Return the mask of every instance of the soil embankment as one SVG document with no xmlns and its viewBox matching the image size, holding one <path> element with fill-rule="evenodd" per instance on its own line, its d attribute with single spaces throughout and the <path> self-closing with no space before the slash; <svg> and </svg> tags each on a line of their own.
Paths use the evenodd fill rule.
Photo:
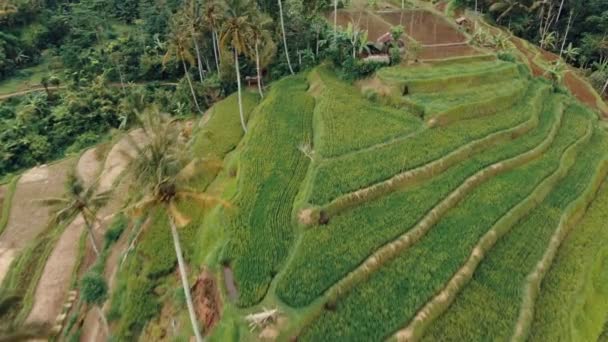
<svg viewBox="0 0 608 342">
<path fill-rule="evenodd" d="M 73 159 L 67 159 L 51 165 L 43 165 L 25 172 L 18 182 L 13 198 L 7 226 L 0 237 L 0 284 L 3 280 L 13 259 L 48 226 L 50 216 L 49 209 L 39 200 L 50 197 L 60 197 L 64 191 L 64 185 L 67 175 L 73 164 Z"/>
</svg>

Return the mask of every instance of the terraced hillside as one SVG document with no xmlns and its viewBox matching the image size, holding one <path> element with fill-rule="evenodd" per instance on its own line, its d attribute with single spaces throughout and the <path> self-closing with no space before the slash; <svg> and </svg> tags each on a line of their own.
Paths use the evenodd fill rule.
<svg viewBox="0 0 608 342">
<path fill-rule="evenodd" d="M 320 66 L 304 76 L 288 78 L 274 85 L 269 96 L 252 112 L 251 129 L 230 159 L 237 169 L 236 179 L 227 181 L 225 196 L 237 204 L 237 211 L 218 211 L 218 220 L 228 227 L 227 242 L 220 257 L 226 287 L 231 288 L 232 297 L 224 295 L 228 307 L 212 337 L 219 339 L 255 334 L 308 341 L 366 341 L 393 338 L 400 340 L 554 340 L 568 335 L 590 341 L 600 336 L 608 314 L 607 272 L 597 271 L 606 265 L 608 234 L 602 222 L 608 166 L 608 134 L 601 126 L 595 113 L 544 79 L 533 77 L 524 65 L 482 56 L 423 66 L 381 68 L 372 82 L 387 91 L 372 94 L 341 81 L 330 67 Z M 264 308 L 278 308 L 281 319 L 262 330 L 248 331 L 241 316 L 259 312 Z M 594 247 L 585 251 L 586 243 Z"/>
</svg>

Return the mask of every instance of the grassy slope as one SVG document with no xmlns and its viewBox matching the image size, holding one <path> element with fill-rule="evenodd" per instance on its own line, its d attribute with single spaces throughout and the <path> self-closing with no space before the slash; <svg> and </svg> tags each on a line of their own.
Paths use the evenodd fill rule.
<svg viewBox="0 0 608 342">
<path fill-rule="evenodd" d="M 606 136 L 597 130 L 585 149 L 595 152 L 581 154 L 567 176 L 562 180 L 542 203 L 524 219 L 513 227 L 510 232 L 500 240 L 482 262 L 471 281 L 459 296 L 448 311 L 432 327 L 427 335 L 428 340 L 450 340 L 500 338 L 505 339 L 511 336 L 519 312 L 525 279 L 542 256 L 549 241 L 560 220 L 563 210 L 578 197 L 589 183 L 593 173 L 588 170 L 595 168 L 603 156 L 603 149 L 606 145 Z"/>
<path fill-rule="evenodd" d="M 326 226 L 312 228 L 304 233 L 302 241 L 283 279 L 279 282 L 278 293 L 287 303 L 298 306 L 307 304 L 366 258 L 372 251 L 406 231 L 424 216 L 429 210 L 467 178 L 482 168 L 500 160 L 509 158 L 533 148 L 545 139 L 555 119 L 555 108 L 549 105 L 540 116 L 540 123 L 537 129 L 507 145 L 494 147 L 474 158 L 461 163 L 443 174 L 425 183 L 406 191 L 397 192 L 376 201 L 372 201 L 336 217 Z M 369 235 L 369 229 L 373 230 L 375 234 Z"/>
<path fill-rule="evenodd" d="M 315 151 L 325 157 L 331 157 L 336 156 L 389 140 L 398 136 L 402 136 L 412 132 L 421 127 L 420 121 L 406 111 L 380 106 L 376 103 L 363 99 L 356 88 L 338 80 L 332 70 L 327 67 L 319 67 L 313 73 L 324 86 L 315 109 L 314 122 L 315 130 L 314 145 Z"/>
<path fill-rule="evenodd" d="M 233 150 L 243 136 L 243 132 L 240 121 L 239 115 L 237 94 L 235 93 L 220 101 L 214 104 L 205 115 L 209 115 L 209 118 L 202 128 L 196 131 L 191 148 L 194 154 L 199 157 L 207 158 L 211 157 L 221 159 L 229 152 Z M 242 94 L 244 116 L 246 123 L 249 119 L 250 114 L 256 105 L 259 97 L 256 93 L 245 91 Z"/>
<path fill-rule="evenodd" d="M 466 144 L 496 132 L 513 127 L 527 120 L 530 116 L 539 111 L 547 91 L 546 85 L 541 82 L 534 82 L 526 96 L 522 99 L 521 104 L 497 115 L 457 122 L 448 126 L 424 130 L 406 139 L 396 140 L 372 150 L 366 150 L 341 157 L 322 161 L 316 166 L 311 183 L 311 192 L 307 199 L 311 204 L 322 205 L 339 196 L 386 179 L 400 172 L 406 171 L 425 164 L 442 157 Z"/>
<path fill-rule="evenodd" d="M 556 258 L 542 285 L 536 308 L 530 339 L 534 341 L 569 340 L 592 341 L 601 333 L 603 322 L 607 318 L 608 308 L 608 233 L 605 226 L 608 221 L 608 182 L 605 181 L 582 221 L 577 224 L 566 238 L 557 254 Z"/>
<path fill-rule="evenodd" d="M 137 336 L 150 319 L 159 313 L 161 303 L 175 295 L 153 292 L 155 286 L 166 287 L 174 280 L 169 275 L 175 269 L 176 259 L 172 244 L 166 242 L 171 239 L 165 214 L 161 211 L 151 212 L 152 222 L 141 236 L 136 250 L 131 254 L 118 274 L 116 289 L 113 294 L 110 315 L 116 323 L 116 333 L 120 338 L 129 339 L 133 336 Z M 243 136 L 238 110 L 237 98 L 234 94 L 215 104 L 206 115 L 211 115 L 203 128 L 195 131 L 191 148 L 194 155 L 201 158 L 223 159 L 227 153 L 234 149 Z M 206 233 L 203 223 L 204 214 L 196 205 L 185 203 L 179 208 L 192 219 L 192 224 L 179 231 L 185 258 L 194 265 L 198 265 L 202 245 L 198 244 Z M 243 97 L 244 112 L 247 119 L 257 102 L 257 94 L 244 92 Z M 197 188 L 205 189 L 214 178 L 216 173 L 210 172 L 194 182 Z M 195 271 L 191 276 L 197 276 Z"/>
<path fill-rule="evenodd" d="M 326 311 L 305 333 L 304 340 L 332 339 L 365 340 L 375 340 L 385 337 L 405 323 L 427 299 L 435 293 L 462 264 L 472 246 L 487 229 L 506 212 L 530 193 L 538 183 L 559 166 L 559 160 L 564 150 L 584 134 L 585 127 L 578 118 L 570 118 L 566 117 L 554 143 L 541 158 L 514 170 L 495 177 L 478 187 L 455 208 L 450 211 L 420 242 L 372 275 L 367 282 L 354 289 L 352 293 L 339 303 L 335 312 Z M 511 184 L 519 184 L 514 189 Z"/>
<path fill-rule="evenodd" d="M 208 120 L 202 127 L 195 130 L 191 146 L 191 150 L 194 156 L 201 158 L 217 161 L 222 161 L 227 154 L 236 148 L 244 134 L 240 120 L 238 105 L 238 98 L 236 92 L 211 107 L 205 115 L 209 115 Z M 247 123 L 249 121 L 251 113 L 257 104 L 259 96 L 255 93 L 245 91 L 242 94 L 244 118 Z M 195 181 L 196 187 L 203 190 L 210 184 L 217 175 L 220 170 L 208 170 Z"/>
<path fill-rule="evenodd" d="M 260 301 L 265 294 L 271 280 L 286 257 L 294 237 L 294 226 L 292 222 L 292 205 L 306 171 L 309 161 L 296 147 L 300 144 L 311 139 L 312 114 L 314 109 L 314 99 L 306 93 L 307 83 L 303 76 L 286 78 L 274 84 L 271 91 L 255 112 L 250 131 L 245 138 L 243 147 L 239 154 L 238 179 L 238 194 L 232 201 L 237 208 L 227 210 L 227 223 L 230 239 L 224 254 L 224 259 L 232 265 L 236 282 L 240 292 L 239 302 L 240 306 L 248 306 Z"/>
</svg>

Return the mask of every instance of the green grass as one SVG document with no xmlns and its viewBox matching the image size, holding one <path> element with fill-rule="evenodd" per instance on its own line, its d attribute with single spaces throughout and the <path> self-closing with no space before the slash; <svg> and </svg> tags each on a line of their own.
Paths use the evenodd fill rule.
<svg viewBox="0 0 608 342">
<path fill-rule="evenodd" d="M 548 93 L 548 87 L 543 82 L 533 82 L 521 104 L 507 111 L 491 116 L 456 122 L 448 126 L 431 129 L 426 129 L 417 134 L 405 139 L 396 140 L 390 143 L 371 149 L 320 162 L 316 165 L 310 180 L 310 192 L 307 196 L 308 202 L 313 205 L 322 205 L 342 195 L 387 179 L 398 173 L 413 169 L 437 159 L 471 142 L 502 130 L 508 129 L 521 124 L 540 111 L 544 100 Z"/>
<path fill-rule="evenodd" d="M 510 108 L 517 104 L 525 92 L 528 86 L 526 82 L 520 79 L 516 79 L 506 82 L 502 82 L 492 85 L 469 89 L 465 91 L 453 92 L 428 93 L 412 95 L 409 99 L 417 106 L 424 108 L 424 116 L 425 120 L 436 119 L 439 124 L 446 124 L 455 121 L 469 119 L 476 117 L 493 114 Z"/>
<path fill-rule="evenodd" d="M 126 260 L 117 273 L 116 285 L 111 294 L 110 309 L 108 315 L 109 320 L 115 322 L 115 328 L 112 333 L 119 341 L 136 339 L 149 321 L 159 313 L 162 303 L 175 291 L 181 291 L 180 287 L 172 285 L 175 280 L 173 274 L 176 264 L 176 257 L 165 209 L 157 208 L 148 213 L 150 222 L 145 223 L 145 219 L 136 224 L 136 229 L 145 229 L 140 236 L 135 249 Z M 185 259 L 189 261 L 194 253 L 193 251 L 197 224 L 191 224 L 179 230 L 179 232 Z M 191 267 L 189 277 L 191 279 L 197 276 L 197 267 Z"/>
<path fill-rule="evenodd" d="M 294 239 L 295 226 L 292 220 L 292 206 L 310 161 L 297 149 L 298 145 L 311 138 L 312 115 L 314 107 L 313 98 L 306 93 L 307 83 L 303 76 L 286 78 L 274 84 L 264 101 L 256 109 L 249 133 L 245 137 L 242 148 L 239 152 L 238 177 L 238 193 L 232 201 L 236 208 L 226 210 L 228 227 L 229 241 L 223 256 L 224 261 L 231 264 L 239 291 L 239 306 L 248 306 L 258 302 L 263 298 L 271 280 L 286 257 Z"/>
<path fill-rule="evenodd" d="M 320 67 L 311 73 L 312 82 L 321 82 L 322 90 L 317 100 L 314 113 L 314 146 L 315 152 L 325 157 L 336 156 L 389 140 L 398 136 L 405 135 L 421 128 L 421 122 L 408 112 L 384 106 L 365 100 L 356 88 L 341 81 L 337 77 L 328 67 Z"/>
<path fill-rule="evenodd" d="M 542 256 L 567 206 L 581 195 L 591 180 L 595 168 L 604 154 L 602 150 L 606 145 L 606 136 L 596 131 L 590 143 L 583 148 L 590 153 L 580 154 L 567 176 L 559 182 L 545 200 L 524 219 L 516 224 L 507 235 L 503 237 L 485 257 L 468 286 L 462 291 L 446 314 L 440 318 L 431 328 L 427 336 L 427 340 L 482 340 L 495 338 L 508 339 L 512 335 L 521 305 L 525 280 Z"/>
<path fill-rule="evenodd" d="M 190 149 L 195 157 L 218 161 L 223 160 L 226 154 L 234 150 L 244 135 L 240 120 L 237 94 L 235 93 L 216 103 L 209 109 L 205 116 L 209 116 L 207 121 L 202 127 L 195 129 Z M 258 94 L 245 91 L 242 94 L 244 118 L 247 123 L 251 113 L 257 104 L 258 98 Z M 199 189 L 204 190 L 215 178 L 220 170 L 208 170 L 194 180 L 192 185 Z M 206 120 L 204 116 L 202 120 Z"/>
<path fill-rule="evenodd" d="M 11 181 L 6 186 L 4 197 L 0 203 L 0 234 L 1 236 L 8 223 L 11 208 L 12 200 L 17 184 L 19 177 L 13 177 Z"/>
<path fill-rule="evenodd" d="M 507 62 L 496 60 L 498 61 L 490 61 L 474 63 L 463 63 L 431 67 L 405 68 L 399 66 L 381 69 L 377 74 L 380 79 L 386 83 L 400 86 L 402 88 L 407 86 L 409 93 L 414 94 L 418 93 L 448 91 L 489 84 L 519 77 L 521 73 L 518 64 Z"/>
<path fill-rule="evenodd" d="M 409 190 L 395 193 L 366 203 L 332 219 L 328 225 L 312 228 L 306 231 L 292 261 L 289 265 L 285 275 L 278 283 L 277 293 L 286 303 L 296 306 L 306 305 L 363 261 L 370 253 L 409 229 L 443 198 L 456 188 L 466 179 L 481 169 L 495 162 L 512 157 L 532 149 L 546 139 L 552 125 L 554 125 L 557 107 L 552 103 L 541 113 L 539 127 L 509 144 L 496 146 L 470 159 L 459 164 L 443 174 Z M 372 227 L 373 234 L 365 227 Z"/>
<path fill-rule="evenodd" d="M 559 166 L 561 156 L 565 149 L 583 136 L 586 128 L 583 117 L 566 116 L 553 145 L 539 158 L 523 166 L 496 176 L 478 187 L 456 207 L 449 211 L 423 239 L 397 258 L 369 276 L 368 281 L 359 285 L 349 295 L 338 302 L 335 311 L 324 311 L 321 317 L 303 332 L 302 340 L 378 340 L 386 337 L 404 325 L 416 312 L 451 276 L 462 264 L 472 247 L 483 233 L 497 220 L 519 202 L 528 196 L 533 189 L 549 174 Z"/>
<path fill-rule="evenodd" d="M 552 341 L 565 340 L 594 341 L 601 332 L 608 310 L 608 250 L 608 232 L 605 228 L 608 221 L 608 182 L 604 181 L 594 201 L 589 208 L 585 216 L 572 230 L 562 244 L 551 267 L 542 284 L 540 294 L 536 304 L 536 308 L 530 336 L 530 341 Z M 605 154 L 606 145 L 602 147 Z"/>
<path fill-rule="evenodd" d="M 191 148 L 194 154 L 199 157 L 206 158 L 214 158 L 223 159 L 224 156 L 235 148 L 243 135 L 243 130 L 241 126 L 239 114 L 237 94 L 235 93 L 220 101 L 214 104 L 205 115 L 209 115 L 208 120 L 203 127 L 195 131 Z M 249 119 L 250 114 L 256 105 L 259 97 L 256 93 L 246 91 L 242 92 L 243 108 L 246 123 Z"/>
</svg>

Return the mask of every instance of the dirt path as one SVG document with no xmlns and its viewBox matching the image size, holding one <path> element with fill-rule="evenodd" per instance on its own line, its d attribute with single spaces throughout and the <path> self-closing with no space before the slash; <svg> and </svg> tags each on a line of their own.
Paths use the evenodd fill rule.
<svg viewBox="0 0 608 342">
<path fill-rule="evenodd" d="M 40 279 L 37 285 L 33 306 L 27 319 L 28 322 L 48 322 L 52 323 L 57 315 L 61 312 L 64 301 L 70 286 L 74 268 L 77 263 L 79 244 L 80 238 L 85 229 L 82 217 L 78 216 L 73 222 L 69 224 L 59 239 L 47 261 Z M 76 167 L 77 174 L 89 186 L 95 179 L 101 170 L 101 162 L 97 159 L 96 150 L 93 148 L 84 152 L 78 161 Z"/>
<path fill-rule="evenodd" d="M 81 235 L 85 232 L 84 220 L 79 216 L 66 228 L 46 263 L 42 276 L 37 286 L 33 308 L 27 320 L 31 322 L 52 322 L 61 311 L 67 293 L 69 289 L 74 269 L 77 263 L 79 240 Z M 99 173 L 100 180 L 99 191 L 103 192 L 112 189 L 127 166 L 129 161 L 125 154 L 132 155 L 134 149 L 125 137 L 112 148 L 102 166 L 102 162 L 98 160 L 95 149 L 89 149 L 82 155 L 77 164 L 77 173 L 87 184 L 91 184 Z M 95 227 L 94 231 L 99 241 L 108 223 L 121 204 L 122 196 L 114 196 L 109 205 L 101 210 L 102 224 Z M 140 129 L 129 133 L 135 142 L 143 141 L 143 133 Z M 96 328 L 92 331 L 100 330 Z"/>
<path fill-rule="evenodd" d="M 99 191 L 101 192 L 110 190 L 115 184 L 115 182 L 126 169 L 129 163 L 129 159 L 127 156 L 133 156 L 135 151 L 133 147 L 127 138 L 122 138 L 117 144 L 113 146 L 106 158 L 100 178 Z M 145 137 L 145 135 L 142 129 L 137 129 L 130 132 L 129 134 L 138 145 L 142 143 Z"/>
<path fill-rule="evenodd" d="M 48 166 L 44 165 L 30 170 L 24 173 L 18 182 L 13 199 L 7 227 L 0 237 L 0 283 L 2 282 L 12 261 L 20 251 L 41 233 L 47 226 L 49 218 L 49 209 L 37 201 L 44 198 L 61 196 L 64 191 L 64 184 L 67 177 L 67 173 L 73 166 L 74 159 L 67 159 Z"/>
<path fill-rule="evenodd" d="M 31 93 L 45 91 L 45 87 L 34 87 L 29 89 L 4 94 L 0 94 L 0 101 L 9 99 L 13 97 L 17 97 L 29 94 Z M 144 86 L 155 82 L 142 82 L 140 83 L 135 83 L 125 84 L 125 88 L 139 86 Z M 178 85 L 178 83 L 170 82 L 162 82 L 158 85 L 174 87 Z M 47 90 L 57 90 L 64 89 L 68 86 L 49 86 Z M 122 87 L 121 83 L 109 83 L 109 86 L 114 87 Z"/>
<path fill-rule="evenodd" d="M 83 153 L 80 158 L 77 164 L 76 169 L 78 176 L 82 179 L 86 186 L 90 186 L 96 179 L 101 171 L 102 161 L 98 159 L 97 150 L 96 148 L 91 148 Z"/>
<path fill-rule="evenodd" d="M 47 261 L 40 279 L 37 285 L 32 309 L 26 321 L 29 322 L 45 322 L 52 323 L 60 312 L 69 288 L 73 268 L 77 261 L 79 240 L 83 230 L 84 222 L 80 215 L 65 229 Z"/>
</svg>

